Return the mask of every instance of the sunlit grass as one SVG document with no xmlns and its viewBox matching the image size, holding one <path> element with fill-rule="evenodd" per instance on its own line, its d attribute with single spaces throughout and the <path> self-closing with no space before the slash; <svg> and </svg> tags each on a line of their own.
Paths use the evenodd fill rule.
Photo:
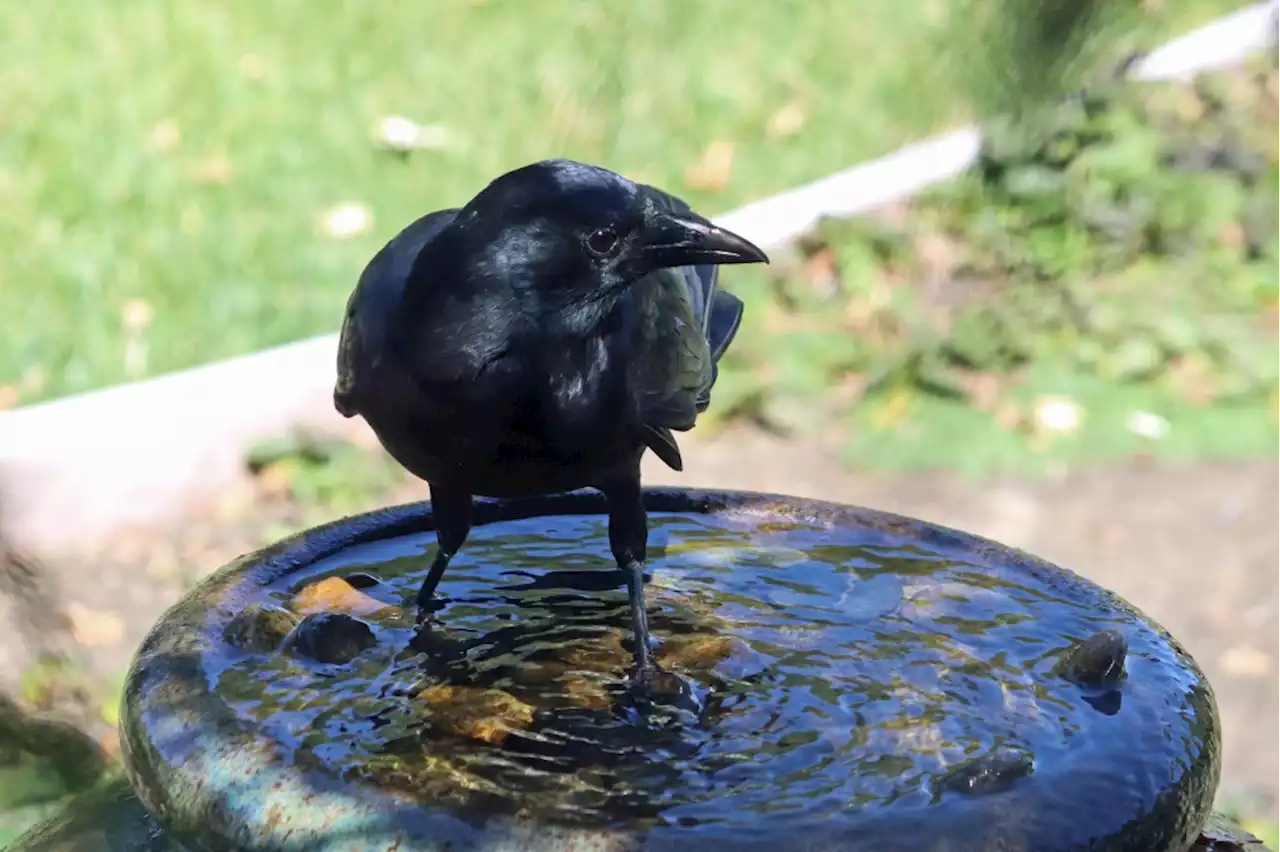
<svg viewBox="0 0 1280 852">
<path fill-rule="evenodd" d="M 364 262 L 393 232 L 426 209 L 462 202 L 498 172 L 538 158 L 565 156 L 595 161 L 679 192 L 712 213 L 876 155 L 964 116 L 964 100 L 915 70 L 946 21 L 946 2 L 796 0 L 621 3 L 572 0 L 376 4 L 181 0 L 138 0 L 111 4 L 5 4 L 0 11 L 0 336 L 0 407 L 191 365 L 335 329 L 345 297 Z M 447 147 L 400 158 L 378 148 L 371 128 L 390 113 L 443 128 Z M 1151 35 L 1184 29 L 1240 4 L 1181 0 L 1151 14 Z M 325 235 L 319 221 L 326 208 L 348 201 L 364 205 L 372 216 L 368 228 L 342 239 Z M 709 146 L 731 144 L 731 169 L 696 168 Z M 936 59 L 956 63 L 958 80 L 971 56 Z"/>
</svg>

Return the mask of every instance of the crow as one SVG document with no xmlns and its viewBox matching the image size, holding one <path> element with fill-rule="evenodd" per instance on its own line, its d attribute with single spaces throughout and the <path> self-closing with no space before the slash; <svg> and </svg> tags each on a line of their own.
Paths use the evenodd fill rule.
<svg viewBox="0 0 1280 852">
<path fill-rule="evenodd" d="M 611 554 L 626 575 L 634 642 L 633 684 L 648 684 L 659 671 L 651 654 L 643 591 L 648 522 L 642 496 L 640 464 L 646 448 L 676 471 L 684 466 L 673 432 L 688 431 L 709 404 L 718 361 L 736 334 L 744 310 L 741 300 L 717 287 L 718 265 L 769 262 L 761 248 L 697 215 L 683 200 L 600 167 L 563 159 L 537 162 L 498 176 L 463 207 L 429 213 L 407 226 L 371 259 L 348 301 L 338 349 L 334 404 L 343 417 L 362 415 L 389 454 L 407 471 L 428 482 L 438 547 L 416 601 L 427 612 L 444 571 L 469 534 L 473 496 L 508 498 L 595 488 L 608 499 Z"/>
</svg>

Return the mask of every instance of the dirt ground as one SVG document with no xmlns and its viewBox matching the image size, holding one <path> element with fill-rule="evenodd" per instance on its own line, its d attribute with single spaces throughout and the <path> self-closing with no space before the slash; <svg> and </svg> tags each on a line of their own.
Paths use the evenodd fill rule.
<svg viewBox="0 0 1280 852">
<path fill-rule="evenodd" d="M 1227 804 L 1269 820 L 1277 817 L 1278 730 L 1277 623 L 1278 526 L 1280 478 L 1275 460 L 1170 466 L 1141 461 L 1034 482 L 1008 478 L 973 481 L 949 474 L 871 475 L 840 466 L 829 449 L 742 430 L 701 441 L 685 440 L 686 472 L 677 475 L 654 464 L 647 471 L 649 483 L 770 491 L 870 506 L 920 517 L 999 540 L 1064 565 L 1115 591 L 1159 621 L 1183 643 L 1206 672 L 1216 692 L 1225 731 L 1225 769 L 1220 793 Z M 72 650 L 97 677 L 118 678 L 150 624 L 192 581 L 259 542 L 274 509 L 258 508 L 253 517 L 232 524 L 205 520 L 168 535 L 132 535 L 109 553 L 89 561 L 45 567 L 70 628 Z M 32 659 L 33 645 L 52 640 L 6 631 L 0 638 L 0 689 Z M 30 613 L 30 603 L 15 604 L 0 595 L 0 623 L 18 624 Z M 393 496 L 395 503 L 422 496 L 421 486 L 411 485 Z"/>
</svg>

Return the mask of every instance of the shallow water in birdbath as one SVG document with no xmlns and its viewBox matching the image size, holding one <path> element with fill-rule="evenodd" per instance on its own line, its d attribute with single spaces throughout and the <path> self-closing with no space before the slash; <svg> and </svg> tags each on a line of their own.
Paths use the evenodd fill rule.
<svg viewBox="0 0 1280 852">
<path fill-rule="evenodd" d="M 1048 820 L 1074 823 L 1118 809 L 1121 824 L 1175 779 L 1181 756 L 1201 752 L 1200 680 L 1165 634 L 1135 612 L 1098 605 L 1059 575 L 967 558 L 926 543 L 790 520 L 691 514 L 651 514 L 648 608 L 659 662 L 690 681 L 703 705 L 699 715 L 638 710 L 626 688 L 630 638 L 624 580 L 609 557 L 606 520 L 598 516 L 542 517 L 477 527 L 439 587 L 446 602 L 425 632 L 416 629 L 408 605 L 428 566 L 434 537 L 418 535 L 359 545 L 290 575 L 229 627 L 226 636 L 245 651 L 203 659 L 217 693 L 237 715 L 286 747 L 295 762 L 476 818 L 507 814 L 563 824 L 687 830 L 711 838 L 841 821 L 928 820 L 938 809 L 969 810 L 974 818 L 1045 823 L 1018 812 L 1036 796 L 1076 809 Z M 1129 646 L 1120 666 L 1092 679 L 1068 676 L 1072 648 L 1107 629 L 1118 631 Z M 1003 808 L 987 812 L 973 803 L 1001 798 Z"/>
</svg>

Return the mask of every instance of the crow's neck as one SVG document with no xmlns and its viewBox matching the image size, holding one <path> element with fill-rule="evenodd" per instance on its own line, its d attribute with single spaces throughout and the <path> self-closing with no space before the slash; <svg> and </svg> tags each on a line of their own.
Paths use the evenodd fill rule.
<svg viewBox="0 0 1280 852">
<path fill-rule="evenodd" d="M 585 339 L 612 335 L 621 326 L 622 312 L 618 293 L 603 293 L 598 296 L 588 299 L 561 300 L 557 299 L 541 305 L 543 331 L 554 337 L 565 339 Z"/>
</svg>

